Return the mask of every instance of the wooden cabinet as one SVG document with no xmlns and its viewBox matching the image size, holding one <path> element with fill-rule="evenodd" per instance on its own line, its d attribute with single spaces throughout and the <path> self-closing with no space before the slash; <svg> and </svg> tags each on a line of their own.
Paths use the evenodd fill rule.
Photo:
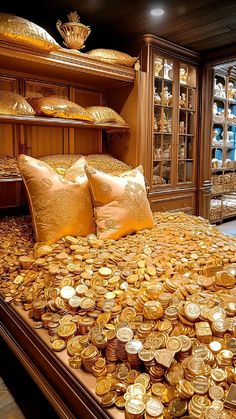
<svg viewBox="0 0 236 419">
<path fill-rule="evenodd" d="M 144 45 L 142 49 L 142 68 L 146 73 L 146 97 L 142 97 L 146 104 L 146 127 L 145 143 L 141 147 L 140 159 L 145 168 L 145 173 L 150 183 L 150 200 L 152 209 L 161 211 L 172 210 L 181 210 L 191 213 L 196 213 L 196 198 L 197 184 L 196 167 L 197 145 L 198 99 L 198 55 L 169 43 L 147 34 L 143 39 Z"/>
<path fill-rule="evenodd" d="M 212 157 L 211 163 L 212 171 L 211 179 L 212 183 L 212 189 L 210 205 L 210 222 L 219 222 L 224 219 L 236 216 L 236 74 L 232 73 L 231 70 L 220 70 L 216 70 L 214 80 L 213 118 L 212 133 L 211 139 Z"/>
<path fill-rule="evenodd" d="M 126 152 L 136 144 L 137 106 L 134 100 L 139 83 L 134 84 L 136 71 L 132 68 L 96 61 L 81 53 L 64 49 L 55 52 L 45 53 L 7 43 L 2 41 L 0 45 L 0 89 L 18 93 L 26 97 L 30 96 L 37 97 L 53 95 L 71 100 L 83 106 L 100 105 L 113 107 L 127 122 L 127 126 L 120 126 L 112 123 L 102 124 L 91 123 L 75 120 L 41 117 L 24 117 L 0 115 L 0 154 L 17 157 L 21 152 L 37 157 L 49 154 L 68 154 L 73 153 L 84 154 L 112 152 L 111 144 L 119 141 L 114 153 L 118 158 L 121 153 L 120 149 L 126 144 Z M 5 179 L 0 179 L 0 209 L 22 206 L 22 192 L 21 179 Z M 131 165 L 137 165 L 138 156 L 130 151 L 122 155 L 122 160 Z M 119 96 L 123 99 L 120 102 Z"/>
</svg>

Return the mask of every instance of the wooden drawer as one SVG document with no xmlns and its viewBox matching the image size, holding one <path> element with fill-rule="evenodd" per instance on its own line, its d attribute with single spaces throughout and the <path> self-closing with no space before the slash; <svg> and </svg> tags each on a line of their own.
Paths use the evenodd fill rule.
<svg viewBox="0 0 236 419">
<path fill-rule="evenodd" d="M 170 194 L 164 196 L 160 194 L 153 195 L 149 197 L 151 208 L 153 212 L 158 211 L 162 212 L 169 211 L 183 211 L 192 214 L 196 214 L 196 198 L 195 193 L 185 193 L 181 194 L 174 194 L 170 196 Z"/>
</svg>

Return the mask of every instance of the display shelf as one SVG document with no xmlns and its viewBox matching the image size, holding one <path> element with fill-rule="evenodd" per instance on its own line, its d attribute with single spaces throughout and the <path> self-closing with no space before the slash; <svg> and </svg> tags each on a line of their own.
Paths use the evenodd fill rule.
<svg viewBox="0 0 236 419">
<path fill-rule="evenodd" d="M 89 84 L 93 89 L 108 88 L 113 88 L 121 84 L 129 84 L 134 82 L 135 74 L 135 69 L 123 66 L 109 63 L 90 58 L 86 53 L 82 53 L 76 50 L 69 50 L 62 47 L 56 51 L 47 52 L 36 50 L 8 42 L 0 41 L 0 64 L 2 68 L 6 68 L 17 72 L 21 71 L 26 73 L 28 68 L 32 74 L 36 74 L 44 76 L 50 76 L 73 81 L 88 85 Z"/>
<path fill-rule="evenodd" d="M 227 116 L 231 114 L 231 118 L 236 118 L 235 101 L 232 95 L 234 95 L 236 91 L 234 87 L 235 81 L 227 75 L 223 76 L 216 73 L 214 81 L 215 85 L 214 90 L 213 125 L 212 129 L 213 135 L 211 147 L 212 153 L 212 161 L 214 166 L 218 164 L 217 162 L 220 161 L 220 165 L 224 167 L 215 167 L 211 169 L 212 178 L 211 179 L 213 185 L 211 193 L 211 197 L 214 201 L 214 197 L 221 196 L 222 202 L 222 206 L 221 221 L 227 217 L 227 211 L 225 212 L 223 207 L 223 203 L 227 204 L 227 195 L 236 191 L 236 128 L 235 130 L 236 120 L 230 121 Z M 224 115 L 224 120 L 221 116 L 221 121 L 217 120 L 217 117 L 214 117 L 215 113 L 223 111 Z M 210 222 L 215 218 L 212 218 L 212 211 L 210 208 Z M 220 141 L 220 145 L 216 145 L 216 141 Z M 225 167 L 225 164 L 230 165 L 233 167 Z"/>
<path fill-rule="evenodd" d="M 61 127 L 78 128 L 101 129 L 107 131 L 111 131 L 115 132 L 126 131 L 129 129 L 128 125 L 121 125 L 113 123 L 98 123 L 79 120 L 71 119 L 56 118 L 33 116 L 14 116 L 0 115 L 0 123 L 10 124 L 9 123 L 15 124 L 28 125 L 42 126 Z"/>
</svg>

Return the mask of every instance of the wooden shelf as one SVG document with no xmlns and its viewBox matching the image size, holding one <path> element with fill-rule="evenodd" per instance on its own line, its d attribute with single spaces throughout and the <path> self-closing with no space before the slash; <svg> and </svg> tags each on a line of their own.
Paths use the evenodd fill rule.
<svg viewBox="0 0 236 419">
<path fill-rule="evenodd" d="M 20 177 L 4 177 L 0 178 L 0 183 L 16 182 L 21 182 L 22 180 L 22 178 Z"/>
<path fill-rule="evenodd" d="M 53 127 L 74 128 L 83 128 L 92 129 L 103 130 L 107 131 L 111 133 L 116 132 L 123 132 L 129 129 L 128 125 L 120 125 L 113 123 L 100 123 L 90 122 L 72 119 L 54 118 L 47 117 L 27 116 L 14 116 L 0 115 L 0 123 L 13 124 L 29 125 Z"/>
<path fill-rule="evenodd" d="M 179 110 L 182 111 L 195 112 L 195 109 L 187 108 L 185 108 L 179 107 Z"/>
<path fill-rule="evenodd" d="M 160 104 L 158 104 L 154 103 L 154 107 L 163 107 L 164 108 L 173 109 L 173 107 L 171 106 Z"/>
<path fill-rule="evenodd" d="M 212 173 L 224 171 L 235 171 L 236 169 L 236 168 L 227 168 L 223 167 L 225 168 L 218 168 L 212 169 L 214 168 L 211 169 Z"/>
<path fill-rule="evenodd" d="M 86 53 L 82 53 L 76 50 L 70 50 L 62 47 L 56 51 L 46 52 L 3 41 L 0 41 L 0 58 L 1 68 L 5 68 L 19 72 L 26 72 L 28 71 L 32 74 L 62 79 L 66 79 L 71 81 L 77 82 L 81 85 L 88 85 L 95 90 L 101 90 L 101 88 L 113 88 L 121 85 L 133 83 L 135 78 L 135 69 L 119 65 L 99 61 L 90 57 Z"/>
<path fill-rule="evenodd" d="M 214 100 L 220 101 L 227 102 L 227 98 L 223 98 L 215 96 L 214 95 Z"/>
<path fill-rule="evenodd" d="M 235 190 L 229 190 L 231 191 L 217 192 L 218 193 L 211 192 L 211 196 L 218 196 L 225 195 L 233 193 L 235 193 Z"/>
<path fill-rule="evenodd" d="M 166 135 L 172 135 L 172 132 L 168 133 L 165 132 L 153 131 L 154 134 L 158 134 L 163 135 L 161 134 Z"/>
</svg>

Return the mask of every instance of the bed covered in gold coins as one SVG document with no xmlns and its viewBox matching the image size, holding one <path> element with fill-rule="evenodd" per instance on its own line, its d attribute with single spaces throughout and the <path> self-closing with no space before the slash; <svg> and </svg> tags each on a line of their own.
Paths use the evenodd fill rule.
<svg viewBox="0 0 236 419">
<path fill-rule="evenodd" d="M 65 237 L 53 245 L 34 245 L 32 228 L 29 217 L 5 218 L 0 223 L 0 267 L 1 275 L 0 290 L 5 301 L 16 307 L 22 307 L 28 314 L 33 328 L 47 329 L 53 351 L 64 352 L 69 367 L 84 370 L 97 378 L 95 393 L 104 408 L 115 407 L 124 410 L 124 416 L 129 419 L 150 418 L 220 418 L 229 419 L 234 417 L 236 372 L 235 366 L 236 352 L 236 239 L 225 236 L 202 219 L 180 213 L 155 213 L 155 227 L 115 241 L 111 240 L 102 241 L 91 235 L 85 238 Z"/>
</svg>

